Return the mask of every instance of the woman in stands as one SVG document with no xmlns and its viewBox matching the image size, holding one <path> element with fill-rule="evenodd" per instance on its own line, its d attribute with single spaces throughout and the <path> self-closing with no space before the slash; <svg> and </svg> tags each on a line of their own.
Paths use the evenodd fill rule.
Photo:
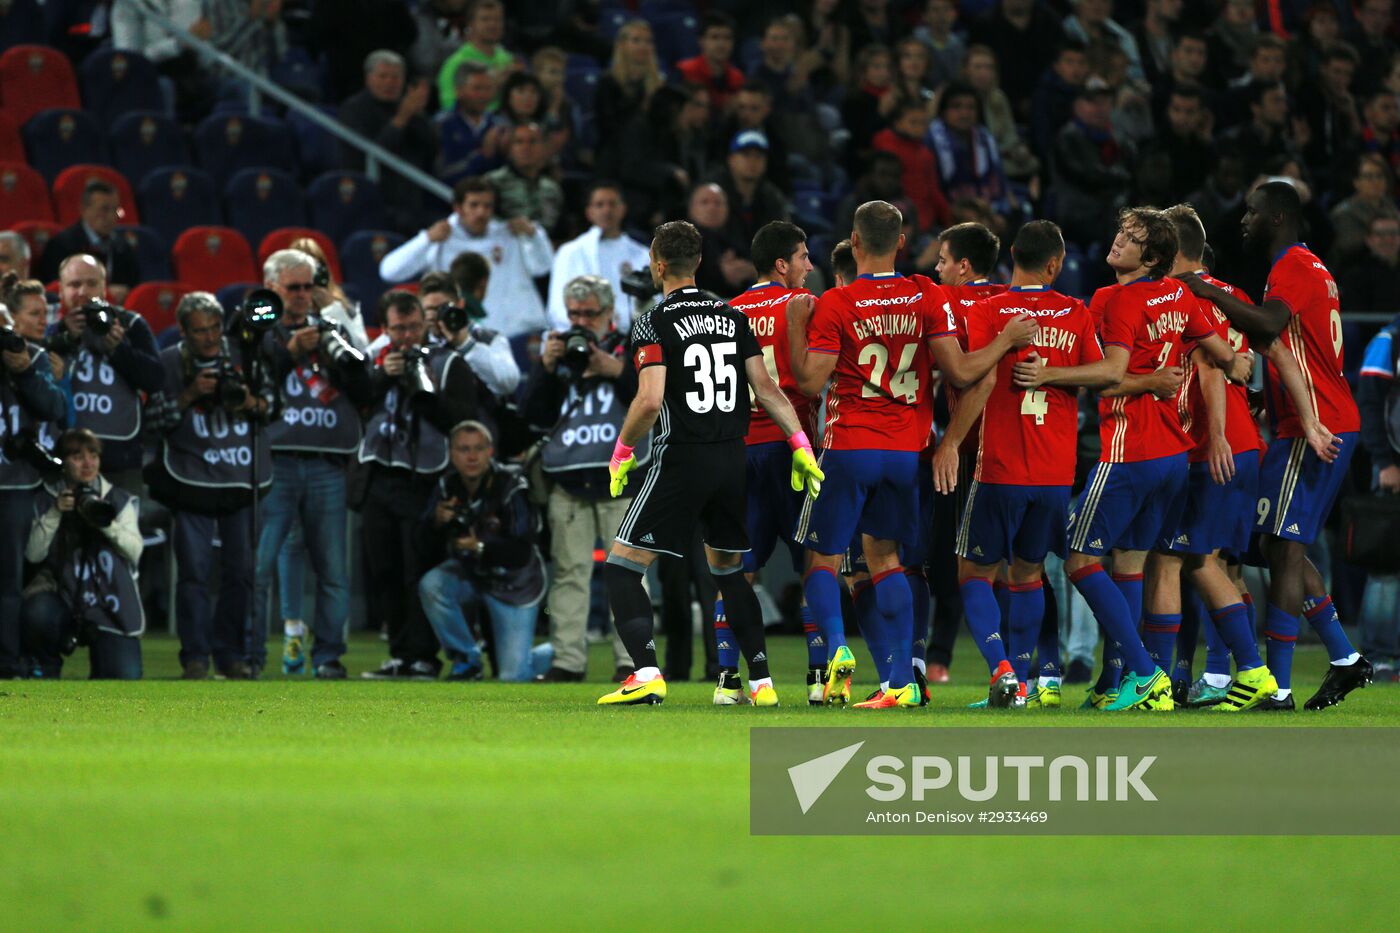
<svg viewBox="0 0 1400 933">
<path fill-rule="evenodd" d="M 658 64 L 651 26 L 644 20 L 639 18 L 628 21 L 620 28 L 615 39 L 612 61 L 609 71 L 600 77 L 595 97 L 595 106 L 599 140 L 613 139 L 632 114 L 645 111 L 652 94 L 665 83 Z"/>
</svg>

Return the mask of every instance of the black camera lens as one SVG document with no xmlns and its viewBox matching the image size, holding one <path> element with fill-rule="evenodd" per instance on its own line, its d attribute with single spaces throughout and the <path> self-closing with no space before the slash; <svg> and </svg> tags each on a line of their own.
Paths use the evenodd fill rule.
<svg viewBox="0 0 1400 933">
<path fill-rule="evenodd" d="M 7 352 L 22 352 L 26 350 L 26 340 L 10 327 L 0 327 L 0 351 Z"/>
<path fill-rule="evenodd" d="M 117 513 L 114 505 L 101 497 L 92 485 L 85 483 L 74 488 L 74 508 L 78 515 L 91 526 L 98 528 L 108 527 L 115 519 Z"/>
<path fill-rule="evenodd" d="M 572 368 L 581 369 L 587 366 L 593 347 L 596 343 L 596 338 L 592 331 L 582 327 L 575 327 L 563 334 L 564 346 L 564 360 Z"/>
<path fill-rule="evenodd" d="M 437 309 L 438 320 L 446 331 L 455 333 L 468 326 L 469 316 L 466 309 L 458 305 L 447 305 Z"/>
<path fill-rule="evenodd" d="M 104 337 L 110 332 L 116 320 L 111 308 L 104 302 L 94 300 L 85 305 L 82 310 L 85 318 L 87 328 L 97 336 Z"/>
</svg>

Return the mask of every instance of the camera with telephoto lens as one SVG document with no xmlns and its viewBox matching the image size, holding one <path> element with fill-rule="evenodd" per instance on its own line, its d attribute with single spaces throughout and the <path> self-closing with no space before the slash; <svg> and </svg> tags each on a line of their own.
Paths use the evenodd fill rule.
<svg viewBox="0 0 1400 933">
<path fill-rule="evenodd" d="M 315 327 L 319 335 L 317 350 L 338 367 L 350 362 L 363 365 L 365 359 L 364 354 L 349 343 L 342 335 L 334 323 L 325 320 L 321 320 L 311 326 Z"/>
<path fill-rule="evenodd" d="M 248 346 L 255 346 L 263 335 L 275 326 L 283 314 L 283 303 L 279 295 L 271 289 L 259 288 L 248 293 L 239 309 L 233 334 L 238 340 Z"/>
<path fill-rule="evenodd" d="M 421 345 L 400 350 L 403 360 L 403 371 L 399 378 L 402 386 L 408 397 L 437 393 L 437 388 L 431 366 L 432 348 Z"/>
<path fill-rule="evenodd" d="M 216 387 L 209 397 L 217 401 L 220 406 L 231 411 L 240 407 L 244 403 L 247 384 L 242 374 L 228 355 L 221 355 L 211 359 L 193 361 L 194 374 L 196 378 L 201 372 L 213 370 L 217 378 Z"/>
<path fill-rule="evenodd" d="M 649 268 L 631 272 L 623 276 L 620 281 L 621 291 L 627 295 L 644 302 L 660 293 L 654 282 Z"/>
<path fill-rule="evenodd" d="M 327 288 L 330 283 L 330 275 L 329 270 L 325 262 L 318 261 L 314 270 L 312 284 L 318 288 Z"/>
<path fill-rule="evenodd" d="M 80 310 L 84 317 L 86 328 L 98 337 L 104 337 L 109 333 L 117 319 L 115 309 L 106 302 L 99 299 L 93 299 L 82 306 Z"/>
<path fill-rule="evenodd" d="M 580 378 L 589 365 L 593 348 L 597 345 L 597 338 L 595 333 L 587 327 L 575 326 L 560 335 L 564 345 L 563 354 L 558 364 L 559 369 L 566 378 L 575 379 Z"/>
<path fill-rule="evenodd" d="M 106 528 L 114 521 L 117 513 L 114 505 L 101 497 L 96 487 L 88 483 L 82 483 L 72 489 L 74 500 L 74 511 L 89 525 L 98 529 Z"/>
<path fill-rule="evenodd" d="M 455 507 L 451 516 L 444 526 L 444 532 L 449 542 L 454 542 L 459 538 L 473 535 L 478 519 L 477 510 L 469 506 L 460 505 Z"/>
<path fill-rule="evenodd" d="M 26 351 L 27 343 L 25 339 L 9 326 L 0 326 L 0 351 L 16 353 Z"/>
<path fill-rule="evenodd" d="M 13 463 L 26 463 L 33 467 L 44 477 L 51 478 L 61 474 L 63 467 L 63 462 L 40 443 L 36 434 L 30 430 L 8 436 L 3 443 L 3 452 L 6 459 Z"/>
<path fill-rule="evenodd" d="M 465 307 L 454 304 L 440 307 L 437 312 L 437 318 L 443 329 L 450 333 L 456 333 L 469 325 L 471 316 Z"/>
</svg>

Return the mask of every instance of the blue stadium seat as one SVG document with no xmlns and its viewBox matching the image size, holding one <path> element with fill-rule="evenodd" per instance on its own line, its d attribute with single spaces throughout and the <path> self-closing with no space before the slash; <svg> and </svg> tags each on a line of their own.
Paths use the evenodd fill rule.
<svg viewBox="0 0 1400 933">
<path fill-rule="evenodd" d="M 1086 301 L 1089 299 L 1090 281 L 1085 268 L 1085 257 L 1076 249 L 1068 246 L 1060 275 L 1054 284 L 1054 288 L 1061 293 Z"/>
<path fill-rule="evenodd" d="M 145 224 L 153 228 L 172 243 L 189 227 L 222 224 L 222 216 L 212 180 L 205 172 L 188 166 L 159 168 L 143 178 L 138 186 L 138 202 Z"/>
<path fill-rule="evenodd" d="M 37 0 L 14 0 L 6 5 L 7 9 L 0 17 L 0 51 L 17 45 L 41 44 L 45 41 L 46 33 L 43 11 Z"/>
<path fill-rule="evenodd" d="M 818 191 L 794 191 L 794 220 L 810 234 L 823 234 L 831 231 L 830 215 L 825 209 L 823 194 Z"/>
<path fill-rule="evenodd" d="M 362 303 L 362 310 L 367 324 L 372 325 L 378 323 L 377 307 L 380 297 L 391 286 L 379 277 L 378 266 L 384 255 L 404 242 L 406 238 L 396 233 L 379 230 L 362 230 L 351 235 L 343 241 L 340 247 L 342 266 L 346 273 L 345 282 L 352 287 Z"/>
<path fill-rule="evenodd" d="M 138 181 L 157 168 L 188 165 L 192 162 L 189 146 L 180 126 L 171 118 L 157 112 L 129 112 L 118 118 L 111 126 L 108 140 L 114 166 L 129 179 Z"/>
<path fill-rule="evenodd" d="M 131 226 L 118 226 L 117 231 L 132 247 L 136 255 L 141 281 L 163 281 L 172 279 L 170 259 L 170 244 L 160 232 L 151 227 L 143 225 Z"/>
<path fill-rule="evenodd" d="M 698 19 L 694 14 L 657 11 L 648 4 L 643 7 L 642 15 L 651 23 L 659 62 L 664 70 L 678 61 L 699 55 L 698 36 Z"/>
<path fill-rule="evenodd" d="M 378 185 L 361 173 L 349 171 L 338 171 L 324 174 L 314 180 L 306 191 L 310 217 L 310 226 L 320 230 L 336 242 L 341 242 L 357 231 L 382 227 L 385 222 L 384 208 Z"/>
<path fill-rule="evenodd" d="M 269 73 L 270 80 L 301 98 L 313 103 L 322 101 L 322 88 L 325 82 L 324 68 L 306 50 L 298 46 L 290 46 L 281 61 L 272 66 Z"/>
<path fill-rule="evenodd" d="M 608 40 L 612 41 L 622 26 L 630 19 L 634 18 L 635 14 L 625 9 L 615 8 L 602 10 L 599 23 L 599 35 Z"/>
<path fill-rule="evenodd" d="M 24 138 L 28 164 L 42 174 L 51 184 L 66 167 L 78 164 L 108 164 L 105 144 L 97 120 L 86 111 L 70 109 L 48 109 L 37 114 L 24 125 L 22 132 Z"/>
<path fill-rule="evenodd" d="M 265 235 L 273 230 L 285 227 L 306 226 L 306 211 L 300 187 L 294 178 L 286 172 L 268 168 L 249 168 L 237 172 L 224 188 L 226 223 L 242 233 L 251 245 L 260 243 Z"/>
<path fill-rule="evenodd" d="M 165 112 L 165 98 L 160 87 L 158 69 L 144 56 L 134 51 L 106 48 L 93 51 L 81 64 L 79 77 L 82 96 L 85 108 L 99 118 L 103 126 L 110 126 L 118 117 L 133 111 Z"/>
<path fill-rule="evenodd" d="M 594 63 L 589 67 L 572 66 L 566 71 L 565 82 L 565 95 L 583 110 L 589 113 L 593 112 L 598 81 L 602 73 L 601 67 Z"/>
<path fill-rule="evenodd" d="M 195 132 L 196 156 L 201 168 L 220 186 L 226 185 L 240 169 L 264 167 L 282 169 L 295 177 L 297 170 L 295 154 L 286 126 L 280 121 L 237 114 L 217 114 L 202 120 Z"/>
<path fill-rule="evenodd" d="M 285 119 L 295 140 L 299 164 L 304 177 L 315 177 L 339 167 L 339 147 L 337 138 L 311 120 L 297 112 L 290 112 Z M 335 118 L 336 108 L 321 104 L 317 109 L 327 116 Z"/>
</svg>

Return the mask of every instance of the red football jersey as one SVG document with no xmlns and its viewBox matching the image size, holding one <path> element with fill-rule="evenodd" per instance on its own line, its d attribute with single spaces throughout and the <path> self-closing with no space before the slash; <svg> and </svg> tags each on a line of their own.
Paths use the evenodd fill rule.
<svg viewBox="0 0 1400 933">
<path fill-rule="evenodd" d="M 1289 308 L 1292 317 L 1280 336 L 1301 370 L 1313 411 L 1324 426 L 1334 434 L 1359 431 L 1359 412 L 1343 373 L 1343 337 L 1338 292 L 1334 279 L 1322 262 L 1302 244 L 1293 244 L 1276 257 L 1268 278 L 1264 294 L 1265 301 L 1278 300 Z M 1269 384 L 1277 436 L 1285 438 L 1301 437 L 1302 432 L 1296 408 L 1271 363 L 1269 367 Z"/>
<path fill-rule="evenodd" d="M 1129 350 L 1128 374 L 1143 375 L 1161 368 L 1179 366 L 1196 342 L 1215 333 L 1195 299 L 1177 279 L 1141 279 L 1125 284 L 1107 299 L 1101 331 L 1103 347 L 1117 345 Z M 1180 416 L 1180 389 L 1175 397 L 1161 401 L 1151 393 L 1100 399 L 1102 462 L 1131 462 L 1173 456 L 1192 447 Z"/>
<path fill-rule="evenodd" d="M 797 413 L 803 430 L 812 436 L 814 402 L 799 391 L 792 373 L 787 336 L 786 304 L 792 296 L 810 294 L 806 289 L 789 289 L 779 283 L 768 282 L 755 285 L 729 301 L 730 306 L 746 315 L 752 332 L 762 351 L 763 360 L 769 374 L 788 398 Z M 751 412 L 749 432 L 745 440 L 750 445 L 786 440 L 786 434 L 754 400 L 751 391 Z"/>
<path fill-rule="evenodd" d="M 998 363 L 995 386 L 982 413 L 976 479 L 981 483 L 1033 486 L 1071 486 L 1075 479 L 1078 413 L 1077 390 L 1047 386 L 1031 391 L 1017 390 L 1012 383 L 1013 364 L 1037 352 L 1050 366 L 1067 367 L 1092 363 L 1104 358 L 1090 313 L 1080 301 L 1046 288 L 1014 288 L 972 306 L 967 315 L 969 350 L 977 350 L 991 343 L 1012 319 L 1025 313 L 1034 316 L 1039 326 L 1039 335 L 1034 345 L 1008 354 Z"/>
<path fill-rule="evenodd" d="M 940 288 L 923 275 L 863 274 L 848 286 L 826 291 L 819 300 L 808 327 L 809 351 L 837 355 L 828 397 L 823 446 L 833 449 L 867 449 L 920 452 L 928 443 L 932 422 L 932 358 L 927 346 L 931 338 L 956 336 L 956 327 L 948 301 Z"/>
<path fill-rule="evenodd" d="M 948 298 L 953 317 L 958 329 L 958 338 L 961 348 L 965 351 L 969 350 L 966 319 L 969 309 L 979 301 L 1005 292 L 1008 286 L 983 280 L 955 286 L 945 285 L 940 286 Z M 980 428 L 980 421 L 972 426 L 960 447 L 960 451 L 969 455 L 975 452 Z M 945 379 L 943 384 L 950 414 L 955 412 L 960 391 Z"/>
<path fill-rule="evenodd" d="M 1110 301 L 1124 287 L 1118 284 L 1112 284 L 1097 289 L 1090 300 L 1089 309 L 1095 328 L 1101 335 L 1105 311 Z"/>
<path fill-rule="evenodd" d="M 1190 462 L 1202 462 L 1206 459 L 1209 436 L 1209 418 L 1205 398 L 1198 379 L 1198 368 L 1188 357 L 1185 363 L 1184 406 L 1181 412 L 1183 422 L 1194 445 L 1189 454 Z M 1260 436 L 1249 406 L 1247 388 L 1225 381 L 1225 435 L 1233 455 L 1260 448 Z M 1228 342 L 1237 353 L 1248 352 L 1248 340 L 1231 326 L 1224 314 L 1211 302 L 1197 299 L 1207 321 L 1213 323 L 1216 334 Z M 1198 273 L 1204 281 L 1217 286 L 1243 301 L 1250 302 L 1248 297 L 1243 291 L 1203 273 Z"/>
</svg>

